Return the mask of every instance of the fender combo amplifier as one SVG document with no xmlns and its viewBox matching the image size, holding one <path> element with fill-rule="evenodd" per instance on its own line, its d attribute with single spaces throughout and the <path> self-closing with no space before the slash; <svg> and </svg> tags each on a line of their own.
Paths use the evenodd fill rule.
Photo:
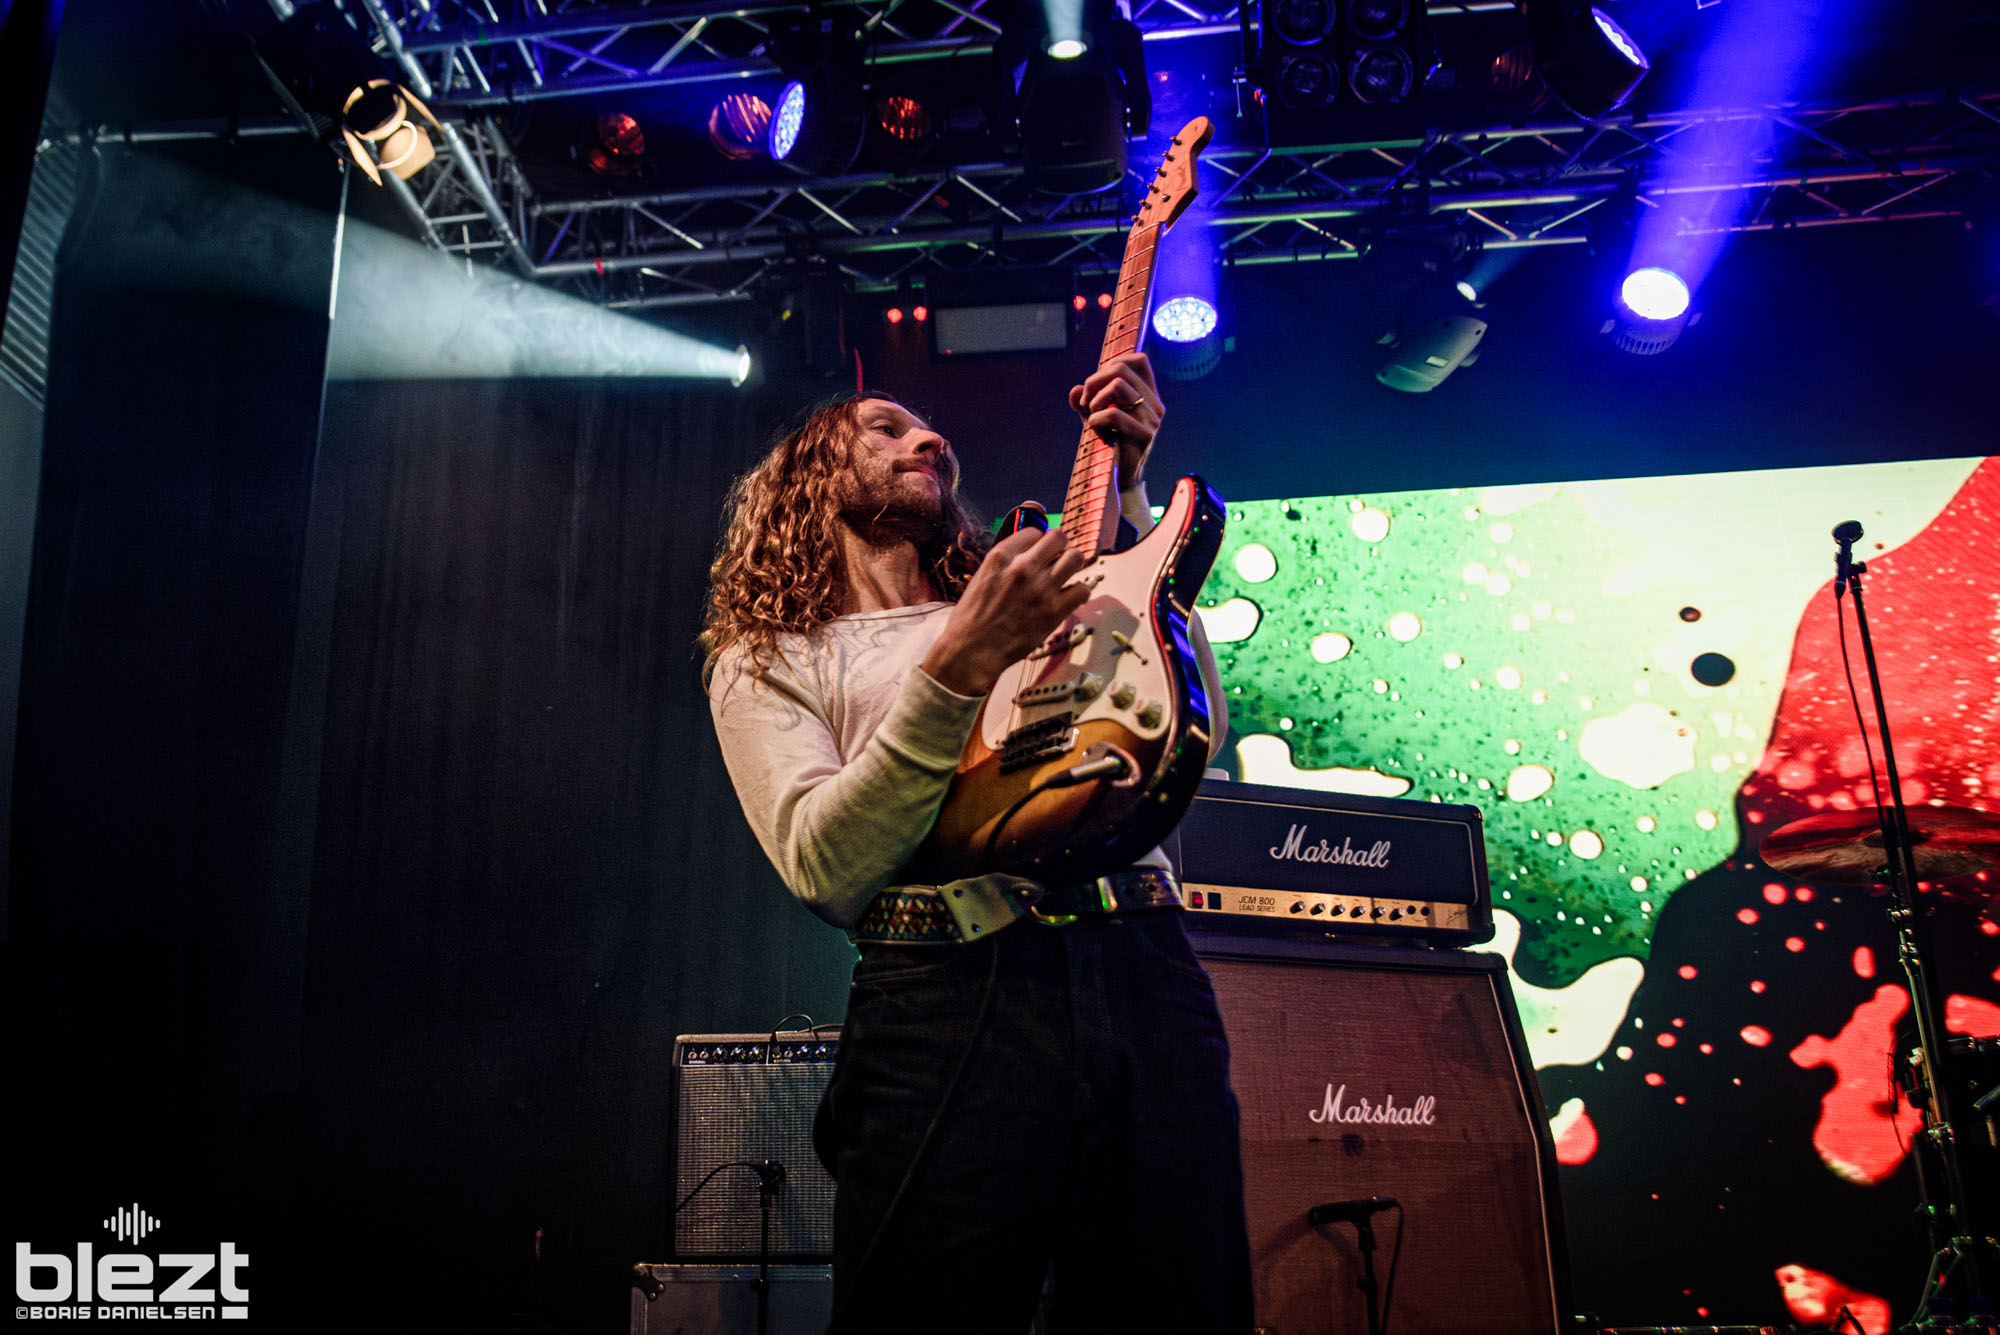
<svg viewBox="0 0 2000 1335">
<path fill-rule="evenodd" d="M 1212 978 L 1231 1047 L 1231 1079 L 1239 1101 L 1258 1328 L 1290 1335 L 1330 1335 L 1367 1329 L 1359 1229 L 1349 1221 L 1312 1225 L 1308 1213 L 1320 1205 L 1373 1205 L 1374 1273 L 1385 1291 L 1396 1251 L 1389 1329 L 1400 1335 L 1556 1335 L 1567 1328 L 1571 1305 L 1568 1261 L 1552 1141 L 1503 961 L 1499 956 L 1201 932 L 1195 946 Z"/>
<path fill-rule="evenodd" d="M 674 1047 L 675 1121 L 671 1246 L 676 1259 L 757 1261 L 764 1233 L 762 1178 L 749 1164 L 781 1164 L 784 1173 L 770 1202 L 769 1257 L 797 1261 L 831 1259 L 834 1185 L 814 1154 L 810 1136 L 815 1109 L 832 1074 L 838 1038 L 813 1031 L 784 1031 L 773 1034 L 694 1034 L 677 1036 Z"/>
</svg>

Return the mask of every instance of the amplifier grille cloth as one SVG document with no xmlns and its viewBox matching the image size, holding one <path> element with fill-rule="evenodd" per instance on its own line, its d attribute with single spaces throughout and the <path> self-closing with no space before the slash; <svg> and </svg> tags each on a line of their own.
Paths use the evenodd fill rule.
<svg viewBox="0 0 2000 1335">
<path fill-rule="evenodd" d="M 834 1184 L 818 1162 L 811 1145 L 812 1117 L 832 1070 L 832 1062 L 782 1062 L 770 1064 L 684 1065 L 678 1068 L 676 1205 L 717 1165 L 737 1160 L 775 1160 L 786 1165 L 787 1174 L 771 1216 L 771 1255 L 795 1257 L 831 1257 Z M 747 1168 L 723 1168 L 674 1219 L 674 1252 L 681 1258 L 754 1258 L 759 1254 L 761 1223 L 758 1176 Z"/>
</svg>

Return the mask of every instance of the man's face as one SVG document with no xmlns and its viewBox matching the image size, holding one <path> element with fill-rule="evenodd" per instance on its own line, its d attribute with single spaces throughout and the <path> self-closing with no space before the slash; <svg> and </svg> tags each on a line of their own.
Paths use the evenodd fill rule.
<svg viewBox="0 0 2000 1335">
<path fill-rule="evenodd" d="M 838 484 L 842 518 L 863 534 L 881 531 L 887 536 L 929 537 L 943 516 L 944 497 L 956 480 L 956 465 L 946 441 L 920 419 L 897 404 L 869 398 L 858 405 L 856 428 Z"/>
</svg>

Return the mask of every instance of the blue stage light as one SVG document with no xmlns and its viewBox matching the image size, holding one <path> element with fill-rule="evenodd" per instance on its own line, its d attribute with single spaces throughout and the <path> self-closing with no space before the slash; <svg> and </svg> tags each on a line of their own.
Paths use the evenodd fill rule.
<svg viewBox="0 0 2000 1335">
<path fill-rule="evenodd" d="M 1155 311 L 1152 322 L 1155 332 L 1162 338 L 1175 343 L 1193 343 L 1211 334 L 1217 326 L 1218 314 L 1214 305 L 1203 298 L 1183 295 L 1164 302 Z"/>
<path fill-rule="evenodd" d="M 1088 48 L 1083 41 L 1075 38 L 1063 38 L 1050 42 L 1046 49 L 1049 56 L 1059 60 L 1074 59 L 1083 55 Z"/>
<path fill-rule="evenodd" d="M 1614 20 L 1600 9 L 1592 7 L 1590 14 L 1596 25 L 1603 34 L 1634 67 L 1642 73 L 1650 68 L 1649 61 L 1635 40 Z"/>
<path fill-rule="evenodd" d="M 1634 271 L 1625 278 L 1620 290 L 1621 299 L 1632 312 L 1646 319 L 1661 321 L 1673 320 L 1686 313 L 1692 297 L 1686 282 L 1670 270 L 1657 267 L 1646 267 Z"/>
<path fill-rule="evenodd" d="M 768 146 L 771 158 L 782 161 L 791 153 L 797 142 L 804 122 L 806 97 L 804 85 L 798 81 L 792 81 L 785 86 L 779 97 L 776 109 L 771 115 L 768 133 Z"/>
</svg>

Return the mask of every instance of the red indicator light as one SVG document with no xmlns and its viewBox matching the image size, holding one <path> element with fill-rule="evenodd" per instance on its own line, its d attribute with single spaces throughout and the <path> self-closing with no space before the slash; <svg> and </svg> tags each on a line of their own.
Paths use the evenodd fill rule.
<svg viewBox="0 0 2000 1335">
<path fill-rule="evenodd" d="M 914 320 L 918 323 L 924 323 L 928 318 L 929 312 L 927 306 L 919 305 L 914 307 L 912 313 Z"/>
<path fill-rule="evenodd" d="M 898 324 L 904 319 L 904 313 L 899 307 L 890 307 L 885 313 L 885 317 L 890 324 Z"/>
<path fill-rule="evenodd" d="M 1097 298 L 1097 304 L 1102 309 L 1109 309 L 1113 303 L 1113 299 L 1111 294 L 1107 292 L 1105 293 L 1100 293 Z"/>
<path fill-rule="evenodd" d="M 1080 294 L 1073 297 L 1073 308 L 1078 311 L 1085 310 L 1086 301 L 1085 297 Z"/>
</svg>

